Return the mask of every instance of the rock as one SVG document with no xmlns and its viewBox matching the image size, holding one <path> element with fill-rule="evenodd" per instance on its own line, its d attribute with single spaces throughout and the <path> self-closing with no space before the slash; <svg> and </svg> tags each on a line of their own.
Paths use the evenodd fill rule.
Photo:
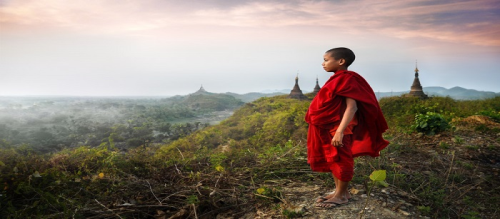
<svg viewBox="0 0 500 219">
<path fill-rule="evenodd" d="M 387 190 L 389 189 L 382 189 L 381 192 L 386 194 L 390 194 L 391 193 Z"/>
<path fill-rule="evenodd" d="M 357 194 L 361 191 L 360 190 L 353 188 L 349 191 L 351 194 L 357 195 L 355 194 Z"/>
<path fill-rule="evenodd" d="M 354 184 L 353 187 L 357 189 L 361 189 L 365 187 L 364 186 L 363 184 Z"/>
<path fill-rule="evenodd" d="M 410 216 L 411 214 L 409 212 L 399 209 L 398 212 L 406 216 Z"/>
<path fill-rule="evenodd" d="M 367 198 L 367 195 L 366 194 L 362 194 L 361 197 L 363 198 Z"/>
<path fill-rule="evenodd" d="M 398 194 L 402 196 L 407 196 L 408 194 L 408 193 L 403 191 L 399 191 Z"/>
</svg>

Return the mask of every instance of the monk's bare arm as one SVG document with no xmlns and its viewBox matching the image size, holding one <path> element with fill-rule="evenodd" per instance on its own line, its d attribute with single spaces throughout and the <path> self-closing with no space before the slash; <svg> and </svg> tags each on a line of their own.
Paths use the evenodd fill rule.
<svg viewBox="0 0 500 219">
<path fill-rule="evenodd" d="M 353 118 L 357 109 L 357 104 L 355 100 L 351 98 L 347 98 L 345 99 L 346 103 L 346 109 L 340 124 L 332 140 L 332 145 L 335 146 L 342 146 L 342 140 L 344 135 L 344 131 Z"/>
</svg>

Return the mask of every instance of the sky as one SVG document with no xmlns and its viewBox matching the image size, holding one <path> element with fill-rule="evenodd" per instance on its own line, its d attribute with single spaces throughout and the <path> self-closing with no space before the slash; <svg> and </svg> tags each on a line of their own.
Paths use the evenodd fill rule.
<svg viewBox="0 0 500 219">
<path fill-rule="evenodd" d="M 317 77 L 321 87 L 332 74 L 325 72 L 321 66 L 324 52 L 334 47 L 348 47 L 356 53 L 356 60 L 348 69 L 358 72 L 369 82 L 375 92 L 408 91 L 414 79 L 414 71 L 417 61 L 422 86 L 461 87 L 478 90 L 500 92 L 500 1 L 496 0 L 304 0 L 125 0 L 0 0 L 0 96 L 51 95 L 80 96 L 166 96 L 193 93 L 202 85 L 207 91 L 218 93 L 228 92 L 243 93 L 273 90 L 292 89 L 297 73 L 301 90 L 312 91 Z"/>
</svg>

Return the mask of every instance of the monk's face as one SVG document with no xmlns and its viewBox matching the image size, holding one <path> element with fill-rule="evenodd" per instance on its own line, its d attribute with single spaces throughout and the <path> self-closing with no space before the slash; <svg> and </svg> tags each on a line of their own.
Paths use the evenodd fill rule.
<svg viewBox="0 0 500 219">
<path fill-rule="evenodd" d="M 323 67 L 325 71 L 330 72 L 335 72 L 342 69 L 345 69 L 345 60 L 343 59 L 338 59 L 338 60 L 333 57 L 332 57 L 330 53 L 325 53 L 324 56 L 324 61 L 322 64 Z"/>
</svg>

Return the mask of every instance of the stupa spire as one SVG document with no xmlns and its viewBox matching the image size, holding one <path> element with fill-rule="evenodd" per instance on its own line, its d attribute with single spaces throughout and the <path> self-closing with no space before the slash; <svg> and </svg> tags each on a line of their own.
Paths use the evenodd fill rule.
<svg viewBox="0 0 500 219">
<path fill-rule="evenodd" d="M 318 93 L 321 88 L 319 85 L 318 78 L 317 76 L 316 80 L 316 84 L 314 88 L 312 94 L 313 92 L 314 96 Z"/>
<path fill-rule="evenodd" d="M 192 94 L 208 94 L 208 92 L 204 89 L 203 85 L 201 85 L 199 90 Z"/>
<path fill-rule="evenodd" d="M 295 79 L 295 84 L 288 97 L 294 99 L 300 99 L 298 100 L 308 99 L 302 92 L 298 84 L 298 72 L 297 75 Z"/>
<path fill-rule="evenodd" d="M 419 73 L 418 67 L 418 63 L 416 59 L 416 64 L 415 73 L 415 77 L 418 77 L 418 71 Z"/>
<path fill-rule="evenodd" d="M 415 75 L 415 77 L 410 91 L 409 96 L 414 96 L 422 98 L 426 98 L 428 97 L 423 91 L 419 78 L 419 72 L 417 62 L 416 60 Z"/>
</svg>

